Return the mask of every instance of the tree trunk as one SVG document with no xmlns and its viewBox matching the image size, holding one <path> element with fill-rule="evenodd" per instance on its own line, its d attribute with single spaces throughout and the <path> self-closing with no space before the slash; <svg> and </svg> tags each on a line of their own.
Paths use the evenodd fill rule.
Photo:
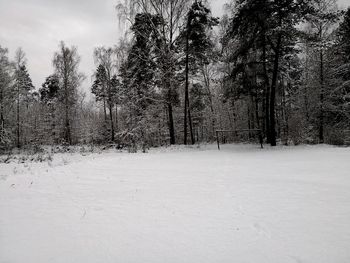
<svg viewBox="0 0 350 263">
<path fill-rule="evenodd" d="M 3 95 L 3 91 L 1 88 L 0 93 L 0 143 L 2 142 L 2 138 L 4 131 L 4 109 L 3 102 L 4 104 L 3 100 L 4 101 Z"/>
<path fill-rule="evenodd" d="M 17 121 L 17 129 L 16 133 L 17 137 L 17 148 L 20 148 L 20 116 L 19 118 L 20 110 L 20 93 L 19 86 L 16 88 L 18 88 L 17 93 L 17 119 L 16 117 Z"/>
<path fill-rule="evenodd" d="M 282 77 L 281 92 L 281 119 L 282 117 L 281 123 L 283 123 L 283 134 L 284 144 L 287 145 L 288 145 L 288 126 L 287 111 L 286 94 L 284 82 Z M 288 85 L 290 85 L 289 83 L 288 81 Z"/>
<path fill-rule="evenodd" d="M 319 126 L 319 141 L 321 144 L 324 143 L 324 65 L 323 56 L 323 52 L 321 49 L 320 54 L 320 96 L 320 107 Z"/>
<path fill-rule="evenodd" d="M 65 76 L 64 86 L 65 88 L 65 141 L 70 145 L 72 144 L 71 135 L 70 125 L 69 114 L 69 110 L 68 89 L 67 76 Z"/>
<path fill-rule="evenodd" d="M 307 124 L 311 123 L 310 122 L 309 107 L 308 92 L 309 74 L 309 68 L 308 57 L 306 56 L 305 66 L 306 70 L 305 81 L 305 85 L 303 89 L 303 93 L 304 105 L 305 115 Z M 307 44 L 305 53 L 308 54 L 309 54 L 309 51 L 308 46 Z"/>
<path fill-rule="evenodd" d="M 191 113 L 190 109 L 189 100 L 188 101 L 188 107 L 187 105 L 188 111 L 188 117 L 189 121 L 190 133 L 191 141 L 192 145 L 195 144 L 195 140 L 193 131 L 193 127 Z"/>
<path fill-rule="evenodd" d="M 109 113 L 110 117 L 111 133 L 111 142 L 114 142 L 114 130 L 113 115 L 113 108 L 112 103 L 109 103 Z"/>
<path fill-rule="evenodd" d="M 212 94 L 210 88 L 210 79 L 209 74 L 206 74 L 204 66 L 202 66 L 202 72 L 206 89 L 207 89 L 209 102 L 210 104 L 211 117 L 212 133 L 212 139 L 214 140 L 216 135 L 215 128 L 215 113 L 213 103 Z"/>
<path fill-rule="evenodd" d="M 289 135 L 289 118 L 290 110 L 291 110 L 289 106 L 290 106 L 290 103 L 288 103 L 286 98 L 286 94 L 284 94 L 285 108 L 285 114 L 286 130 L 287 143 L 288 145 Z M 292 85 L 290 81 L 288 84 L 289 90 L 291 90 L 291 85 Z"/>
<path fill-rule="evenodd" d="M 279 68 L 280 51 L 281 47 L 282 36 L 280 32 L 277 38 L 277 42 L 275 51 L 274 62 L 273 73 L 271 86 L 270 103 L 270 110 L 269 114 L 270 120 L 270 130 L 271 140 L 270 142 L 271 146 L 276 146 L 276 133 L 275 108 L 276 90 L 277 84 L 277 80 Z"/>
<path fill-rule="evenodd" d="M 65 113 L 65 138 L 66 142 L 70 145 L 72 144 L 71 135 L 70 127 L 69 114 L 69 109 L 68 102 L 66 102 Z"/>
<path fill-rule="evenodd" d="M 186 52 L 185 71 L 185 92 L 184 113 L 184 144 L 187 145 L 187 114 L 189 111 L 188 107 L 189 105 L 188 100 L 189 102 L 189 32 L 188 34 L 189 26 L 189 20 L 187 23 L 186 44 Z"/>
<path fill-rule="evenodd" d="M 232 109 L 232 105 L 228 104 L 226 105 L 225 103 L 224 106 L 225 104 L 227 108 L 226 113 L 227 111 L 227 115 L 229 122 L 229 126 L 232 130 L 236 128 L 233 127 L 235 127 L 235 123 L 233 122 L 235 122 L 234 118 L 235 118 L 234 110 Z M 231 111 L 232 113 L 232 118 L 231 115 Z"/>
<path fill-rule="evenodd" d="M 266 62 L 266 41 L 265 36 L 264 34 L 263 41 L 263 52 L 262 56 L 263 62 L 264 80 L 265 90 L 265 127 L 266 133 L 267 143 L 270 143 L 271 142 L 270 123 L 270 116 L 269 112 L 270 102 L 270 88 L 269 79 L 267 71 Z"/>
<path fill-rule="evenodd" d="M 103 103 L 104 117 L 106 122 L 108 118 L 107 117 L 106 102 L 106 100 L 107 99 L 103 98 Z"/>
<path fill-rule="evenodd" d="M 56 129 L 55 116 L 55 108 L 51 103 L 49 107 L 51 114 L 50 113 L 51 121 L 51 133 L 52 141 L 53 143 L 57 143 L 56 138 L 56 131 L 55 133 Z"/>
<path fill-rule="evenodd" d="M 172 145 L 174 145 L 176 143 L 175 132 L 174 120 L 173 115 L 173 110 L 172 103 L 173 102 L 169 101 L 167 106 L 168 106 L 169 127 L 170 143 Z M 173 26 L 174 28 L 173 19 L 174 14 L 173 5 L 173 1 L 170 1 L 170 26 L 169 31 L 170 29 L 169 44 L 169 49 L 172 55 L 173 47 Z M 168 82 L 169 86 L 170 91 L 171 90 L 171 86 L 172 84 Z M 172 60 L 171 60 L 172 62 L 174 61 Z"/>
<path fill-rule="evenodd" d="M 116 106 L 115 111 L 115 124 L 116 128 L 115 128 L 118 133 L 119 128 L 118 125 L 119 127 L 118 118 L 118 104 L 115 104 L 115 108 Z"/>
<path fill-rule="evenodd" d="M 170 140 L 170 144 L 173 145 L 176 143 L 175 140 L 175 133 L 174 124 L 173 113 L 173 109 L 171 103 L 166 104 L 168 105 L 168 115 L 169 119 L 168 122 L 169 130 Z"/>
<path fill-rule="evenodd" d="M 255 110 L 255 114 L 257 129 L 261 129 L 260 119 L 259 112 L 259 103 L 257 93 L 256 93 L 254 97 Z"/>
</svg>

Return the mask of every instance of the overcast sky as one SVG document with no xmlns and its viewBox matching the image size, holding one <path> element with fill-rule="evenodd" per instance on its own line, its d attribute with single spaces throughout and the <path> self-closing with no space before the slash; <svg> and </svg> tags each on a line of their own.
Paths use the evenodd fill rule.
<svg viewBox="0 0 350 263">
<path fill-rule="evenodd" d="M 87 90 L 90 83 L 90 77 L 95 67 L 92 54 L 94 47 L 103 45 L 112 46 L 117 43 L 120 33 L 117 16 L 114 6 L 116 5 L 117 0 L 0 0 L 0 45 L 9 49 L 12 58 L 17 47 L 22 47 L 27 56 L 28 62 L 28 69 L 33 81 L 34 85 L 39 88 L 47 76 L 52 74 L 53 70 L 51 62 L 54 53 L 58 48 L 59 43 L 62 39 L 69 46 L 74 45 L 78 47 L 78 52 L 81 56 L 81 62 L 80 69 L 88 77 L 84 84 L 84 89 Z M 214 15 L 219 17 L 222 12 L 222 7 L 226 0 L 209 0 Z M 339 0 L 340 6 L 346 7 L 350 5 L 350 0 Z"/>
</svg>

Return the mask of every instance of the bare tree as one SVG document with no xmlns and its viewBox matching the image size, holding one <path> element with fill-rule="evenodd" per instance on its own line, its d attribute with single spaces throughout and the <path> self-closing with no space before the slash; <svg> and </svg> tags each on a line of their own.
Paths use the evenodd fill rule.
<svg viewBox="0 0 350 263">
<path fill-rule="evenodd" d="M 79 74 L 78 67 L 80 62 L 80 58 L 77 52 L 77 48 L 73 46 L 71 48 L 67 47 L 63 41 L 59 44 L 59 51 L 54 54 L 53 65 L 55 69 L 56 74 L 59 79 L 60 85 L 60 100 L 64 107 L 64 139 L 67 144 L 72 144 L 71 125 L 70 115 L 73 106 L 75 105 L 77 96 L 77 89 L 84 77 L 80 72 Z"/>
<path fill-rule="evenodd" d="M 26 64 L 27 62 L 24 51 L 20 48 L 18 48 L 15 55 L 15 60 L 14 64 L 15 68 L 15 85 L 14 85 L 16 96 L 16 139 L 18 149 L 21 145 L 21 139 L 20 141 L 21 133 L 21 126 L 23 122 L 20 117 L 21 115 L 21 102 L 28 102 L 29 96 L 30 96 L 30 92 L 34 87 L 31 80 L 26 68 Z"/>
<path fill-rule="evenodd" d="M 5 126 L 5 105 L 8 97 L 7 94 L 6 94 L 11 83 L 12 78 L 11 77 L 11 64 L 8 58 L 8 51 L 7 49 L 0 46 L 0 147 L 6 146 L 10 141 L 9 135 Z"/>
</svg>

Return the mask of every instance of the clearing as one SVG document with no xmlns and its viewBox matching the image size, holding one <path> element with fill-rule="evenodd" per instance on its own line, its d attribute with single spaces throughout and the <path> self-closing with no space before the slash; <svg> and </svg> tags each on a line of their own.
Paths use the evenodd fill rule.
<svg viewBox="0 0 350 263">
<path fill-rule="evenodd" d="M 133 154 L 113 152 L 83 156 L 79 154 L 56 154 L 52 161 L 0 164 L 0 263 L 176 263 L 229 263 L 236 262 L 265 263 L 330 263 L 350 263 L 350 149 L 328 146 L 268 147 L 261 149 L 256 145 L 223 145 L 219 152 L 214 144 L 198 148 L 182 147 L 155 149 L 146 154 Z"/>
</svg>

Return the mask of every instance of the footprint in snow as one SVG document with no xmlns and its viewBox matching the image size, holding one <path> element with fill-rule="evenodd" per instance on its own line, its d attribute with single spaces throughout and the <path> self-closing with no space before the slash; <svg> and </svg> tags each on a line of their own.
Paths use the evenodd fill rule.
<svg viewBox="0 0 350 263">
<path fill-rule="evenodd" d="M 271 235 L 267 229 L 260 224 L 258 223 L 254 223 L 253 227 L 256 232 L 260 235 L 264 236 L 268 238 L 271 238 Z"/>
<path fill-rule="evenodd" d="M 7 179 L 8 175 L 0 175 L 0 180 L 4 180 L 5 181 Z"/>
<path fill-rule="evenodd" d="M 295 256 L 290 256 L 291 259 L 295 260 L 296 263 L 302 263 L 303 261 L 299 258 Z"/>
</svg>

